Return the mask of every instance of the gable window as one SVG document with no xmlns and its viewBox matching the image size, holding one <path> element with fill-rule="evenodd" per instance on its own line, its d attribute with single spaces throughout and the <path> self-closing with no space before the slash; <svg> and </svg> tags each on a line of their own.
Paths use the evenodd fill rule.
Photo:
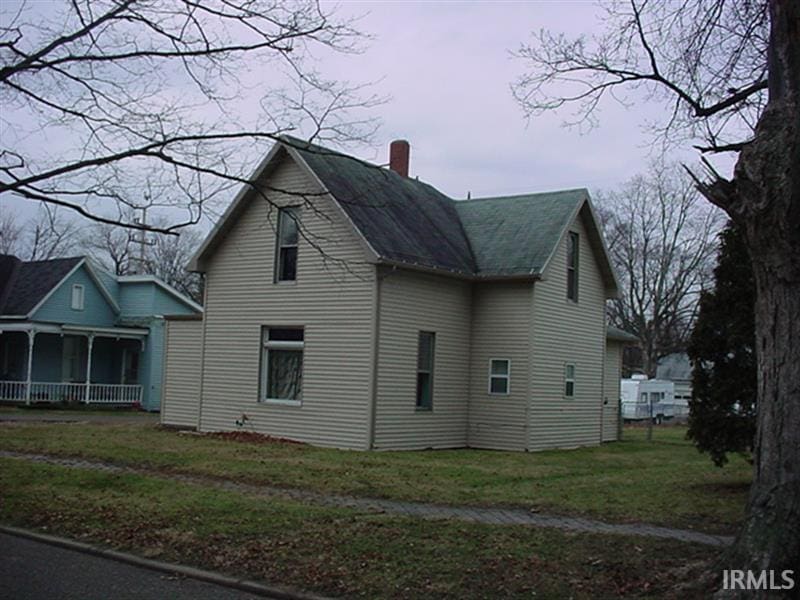
<svg viewBox="0 0 800 600">
<path fill-rule="evenodd" d="M 275 282 L 296 281 L 298 242 L 297 207 L 292 207 L 279 209 L 276 248 Z"/>
<path fill-rule="evenodd" d="M 490 359 L 489 386 L 489 394 L 496 395 L 508 395 L 510 392 L 510 359 Z"/>
<path fill-rule="evenodd" d="M 259 397 L 260 401 L 297 405 L 301 404 L 302 396 L 302 374 L 304 339 L 304 330 L 300 328 L 290 328 L 262 327 L 262 334 L 260 392 Z"/>
<path fill-rule="evenodd" d="M 433 397 L 433 376 L 435 344 L 435 332 L 419 332 L 418 347 L 417 382 L 416 405 L 417 409 L 424 410 L 431 410 Z"/>
<path fill-rule="evenodd" d="M 575 364 L 567 364 L 565 367 L 565 388 L 564 395 L 567 397 L 574 397 L 575 389 Z"/>
<path fill-rule="evenodd" d="M 76 284 L 72 286 L 71 305 L 72 310 L 84 310 L 84 285 Z"/>
<path fill-rule="evenodd" d="M 578 301 L 578 267 L 579 245 L 579 234 L 571 231 L 568 236 L 567 257 L 567 298 L 576 302 Z"/>
</svg>

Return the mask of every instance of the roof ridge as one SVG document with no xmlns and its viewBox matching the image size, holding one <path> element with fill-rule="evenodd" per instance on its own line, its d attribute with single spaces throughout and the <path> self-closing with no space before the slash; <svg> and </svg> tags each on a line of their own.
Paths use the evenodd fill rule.
<svg viewBox="0 0 800 600">
<path fill-rule="evenodd" d="M 533 196 L 541 196 L 561 194 L 580 192 L 586 192 L 588 196 L 588 188 L 584 187 L 577 188 L 572 188 L 534 192 L 501 196 L 487 196 L 476 198 L 463 199 L 455 200 L 458 204 L 462 203 L 481 202 L 499 200 L 512 200 L 529 198 Z"/>
<path fill-rule="evenodd" d="M 58 257 L 46 259 L 20 261 L 24 264 L 28 264 L 43 263 L 61 261 L 79 261 L 89 257 L 85 255 L 74 255 L 76 256 L 62 257 Z"/>
</svg>

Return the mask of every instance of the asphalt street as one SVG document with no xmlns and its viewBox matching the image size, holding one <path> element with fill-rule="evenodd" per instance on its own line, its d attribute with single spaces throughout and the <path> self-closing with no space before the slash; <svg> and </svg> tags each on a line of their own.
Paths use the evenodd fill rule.
<svg viewBox="0 0 800 600">
<path fill-rule="evenodd" d="M 200 581 L 180 577 L 11 535 L 0 534 L 0 600 L 214 600 L 255 600 L 263 597 Z"/>
</svg>

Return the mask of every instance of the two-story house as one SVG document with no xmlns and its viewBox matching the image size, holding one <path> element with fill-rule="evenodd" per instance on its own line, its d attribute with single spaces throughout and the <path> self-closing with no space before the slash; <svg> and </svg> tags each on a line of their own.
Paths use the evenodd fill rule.
<svg viewBox="0 0 800 600">
<path fill-rule="evenodd" d="M 285 136 L 261 163 L 194 257 L 191 268 L 205 274 L 205 311 L 202 320 L 169 320 L 164 422 L 211 431 L 242 429 L 327 446 L 368 449 L 472 447 L 524 450 L 585 445 L 616 438 L 619 378 L 619 345 L 628 340 L 620 331 L 607 336 L 604 301 L 617 293 L 617 281 L 586 189 L 456 201 L 408 175 L 409 147 L 404 140 L 391 144 L 389 169 Z"/>
</svg>

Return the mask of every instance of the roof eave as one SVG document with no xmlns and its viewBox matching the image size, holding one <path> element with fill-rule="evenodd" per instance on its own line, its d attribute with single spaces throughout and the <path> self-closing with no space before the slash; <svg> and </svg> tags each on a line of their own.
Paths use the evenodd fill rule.
<svg viewBox="0 0 800 600">
<path fill-rule="evenodd" d="M 470 273 L 454 269 L 450 270 L 416 263 L 412 263 L 382 258 L 378 258 L 376 265 L 385 266 L 394 268 L 426 273 L 441 276 L 454 278 L 476 283 L 500 281 L 535 281 L 541 279 L 540 273 L 536 272 L 505 274 L 490 274 Z"/>
</svg>

